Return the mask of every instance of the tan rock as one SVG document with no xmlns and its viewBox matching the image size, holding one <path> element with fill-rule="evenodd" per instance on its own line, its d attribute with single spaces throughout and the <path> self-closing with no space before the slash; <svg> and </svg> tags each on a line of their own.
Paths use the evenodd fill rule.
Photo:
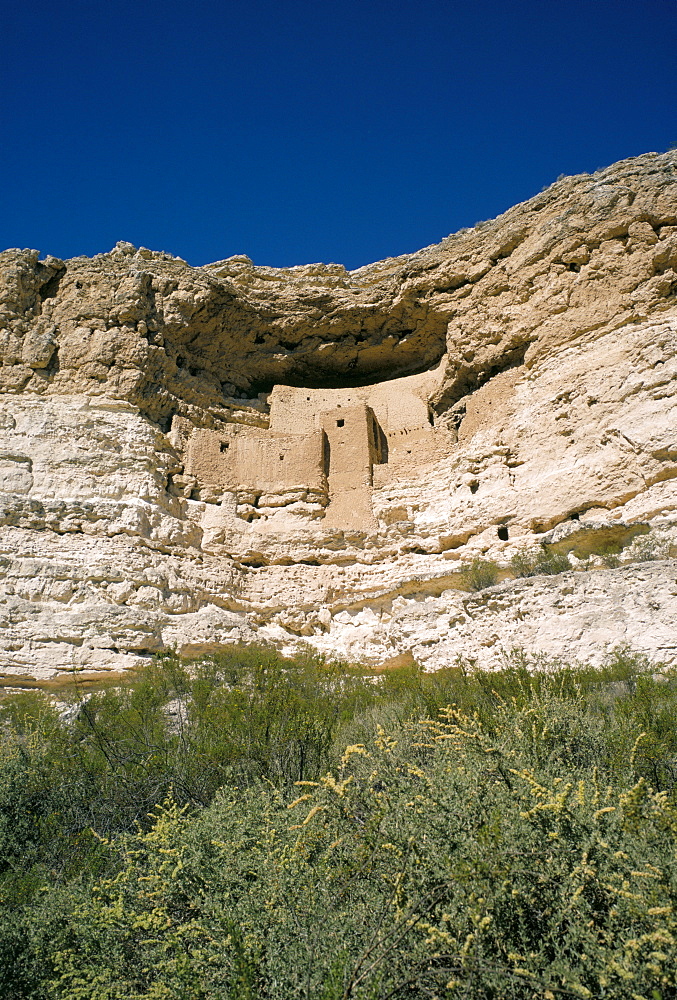
<svg viewBox="0 0 677 1000">
<path fill-rule="evenodd" d="M 121 243 L 109 254 L 63 262 L 21 249 L 0 253 L 0 671 L 41 675 L 69 668 L 122 669 L 168 644 L 197 653 L 229 641 L 265 638 L 287 648 L 307 643 L 326 653 L 388 663 L 414 657 L 434 668 L 463 654 L 491 668 L 511 646 L 586 659 L 623 642 L 645 648 L 657 659 L 677 660 L 677 421 L 677 152 L 626 160 L 596 174 L 567 178 L 502 216 L 418 252 L 348 272 L 338 264 L 266 269 L 241 256 L 196 269 L 171 256 Z M 509 581 L 509 557 L 546 539 L 570 554 L 572 570 L 561 576 Z M 497 560 L 504 582 L 475 596 L 461 592 L 462 571 L 477 556 Z M 603 562 L 608 544 L 620 549 L 616 569 Z M 652 530 L 642 551 L 637 526 Z"/>
</svg>

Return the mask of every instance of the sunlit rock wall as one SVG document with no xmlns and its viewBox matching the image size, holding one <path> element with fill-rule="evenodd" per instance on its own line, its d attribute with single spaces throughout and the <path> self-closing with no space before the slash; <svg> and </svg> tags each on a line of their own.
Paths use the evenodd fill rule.
<svg viewBox="0 0 677 1000">
<path fill-rule="evenodd" d="M 567 178 L 500 217 L 419 252 L 349 272 L 334 264 L 272 270 L 238 257 L 201 268 L 124 243 L 109 254 L 63 262 L 28 250 L 0 253 L 0 672 L 42 677 L 68 669 L 126 669 L 169 644 L 194 654 L 231 641 L 265 639 L 287 649 L 306 643 L 329 654 L 380 663 L 415 659 L 435 668 L 461 655 L 491 667 L 512 647 L 578 658 L 598 657 L 623 642 L 645 650 L 656 660 L 677 660 L 677 416 L 677 152 L 624 161 L 596 174 Z M 220 445 L 257 440 L 273 458 L 284 436 L 292 456 L 310 454 L 297 471 L 276 479 L 255 459 L 242 474 Z M 569 572 L 510 580 L 510 556 L 545 542 L 569 557 Z M 465 593 L 463 571 L 478 557 L 494 560 L 501 569 L 496 587 Z M 361 429 L 341 436 L 339 408 L 353 392 Z M 207 461 L 201 441 L 215 443 L 222 458 Z M 285 398 L 291 403 L 275 422 L 275 402 Z M 372 420 L 384 437 L 367 442 Z M 415 384 L 425 422 L 410 399 Z"/>
</svg>

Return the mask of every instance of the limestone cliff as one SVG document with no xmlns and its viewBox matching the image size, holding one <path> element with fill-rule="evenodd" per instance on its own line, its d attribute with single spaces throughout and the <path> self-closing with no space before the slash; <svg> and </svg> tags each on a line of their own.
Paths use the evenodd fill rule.
<svg viewBox="0 0 677 1000">
<path fill-rule="evenodd" d="M 341 265 L 259 268 L 243 256 L 194 269 L 175 257 L 120 243 L 111 253 L 62 261 L 27 249 L 0 253 L 0 671 L 39 676 L 70 668 L 121 669 L 170 643 L 192 652 L 255 636 L 286 647 L 303 641 L 329 653 L 383 663 L 411 656 L 433 667 L 463 653 L 489 666 L 512 646 L 584 658 L 625 642 L 674 662 L 677 649 L 677 152 L 626 160 L 595 174 L 566 178 L 501 216 L 416 253 L 347 272 Z M 511 580 L 509 557 L 544 543 L 569 556 L 569 572 Z M 504 581 L 477 593 L 464 593 L 462 571 L 479 555 L 502 566 Z"/>
</svg>

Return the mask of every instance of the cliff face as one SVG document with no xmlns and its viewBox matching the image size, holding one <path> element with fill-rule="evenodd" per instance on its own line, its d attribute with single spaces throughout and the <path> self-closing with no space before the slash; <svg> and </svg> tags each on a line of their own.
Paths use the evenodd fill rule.
<svg viewBox="0 0 677 1000">
<path fill-rule="evenodd" d="M 329 653 L 384 663 L 412 656 L 433 667 L 464 653 L 491 667 L 512 646 L 584 658 L 625 642 L 661 658 L 677 660 L 677 418 L 677 152 L 626 160 L 594 175 L 567 178 L 500 217 L 413 254 L 348 272 L 338 264 L 266 269 L 241 256 L 197 269 L 167 255 L 120 244 L 109 254 L 63 261 L 25 249 L 0 253 L 0 671 L 41 676 L 69 668 L 120 669 L 169 644 L 194 652 L 239 639 L 267 639 L 285 647 L 303 641 Z M 545 543 L 570 558 L 569 572 L 509 580 L 509 557 Z M 503 566 L 505 581 L 478 593 L 464 593 L 462 571 L 479 555 Z"/>
</svg>

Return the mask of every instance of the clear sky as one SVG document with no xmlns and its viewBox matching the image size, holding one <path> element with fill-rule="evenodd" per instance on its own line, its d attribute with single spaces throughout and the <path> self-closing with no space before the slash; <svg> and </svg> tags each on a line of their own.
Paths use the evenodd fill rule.
<svg viewBox="0 0 677 1000">
<path fill-rule="evenodd" d="M 677 144 L 677 0 L 408 0 L 192 0 L 66 0 L 4 0 L 0 16 L 0 247 L 30 247 L 62 257 L 103 252 L 121 240 L 176 254 L 196 265 L 244 252 L 260 264 L 284 266 L 314 261 L 339 262 L 350 268 L 420 248 L 528 198 L 563 174 L 591 171 L 627 157 Z"/>
</svg>

